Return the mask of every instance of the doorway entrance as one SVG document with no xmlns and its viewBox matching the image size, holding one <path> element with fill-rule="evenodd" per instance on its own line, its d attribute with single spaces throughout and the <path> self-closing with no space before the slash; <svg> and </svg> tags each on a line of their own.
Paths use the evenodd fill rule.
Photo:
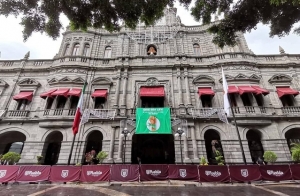
<svg viewBox="0 0 300 196">
<path fill-rule="evenodd" d="M 132 151 L 131 160 L 132 164 L 137 164 L 139 163 L 138 158 L 142 164 L 175 164 L 174 136 L 171 134 L 152 135 L 146 134 L 134 134 L 132 140 Z"/>
<path fill-rule="evenodd" d="M 44 162 L 45 165 L 55 165 L 58 161 L 59 156 L 61 147 L 61 143 L 63 139 L 63 136 L 61 132 L 57 131 L 54 131 L 47 136 L 45 141 L 43 150 L 42 155 L 45 157 Z"/>
</svg>

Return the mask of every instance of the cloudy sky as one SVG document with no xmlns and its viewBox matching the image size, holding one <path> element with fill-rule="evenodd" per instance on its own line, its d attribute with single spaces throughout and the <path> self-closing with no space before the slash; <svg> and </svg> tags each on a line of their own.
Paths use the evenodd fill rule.
<svg viewBox="0 0 300 196">
<path fill-rule="evenodd" d="M 49 59 L 53 58 L 58 51 L 62 37 L 54 41 L 53 39 L 44 34 L 39 33 L 35 33 L 29 38 L 27 42 L 23 43 L 22 32 L 22 26 L 19 25 L 20 21 L 20 18 L 16 18 L 12 16 L 5 18 L 4 16 L 0 16 L 0 23 L 1 27 L 0 34 L 0 50 L 1 54 L 0 59 L 22 59 L 29 50 L 31 52 L 30 59 Z M 283 47 L 286 53 L 295 54 L 300 54 L 300 37 L 292 33 L 288 36 L 281 38 L 276 37 L 272 38 L 269 38 L 269 29 L 267 26 L 259 25 L 258 26 L 257 30 L 253 30 L 249 33 L 245 34 L 246 39 L 248 43 L 249 48 L 256 54 L 279 54 L 279 46 Z M 186 25 L 198 25 L 199 23 L 195 22 L 187 10 L 182 7 L 178 7 L 177 13 L 181 18 L 182 23 Z M 60 19 L 62 20 L 65 26 L 68 25 L 68 21 L 64 16 Z"/>
</svg>

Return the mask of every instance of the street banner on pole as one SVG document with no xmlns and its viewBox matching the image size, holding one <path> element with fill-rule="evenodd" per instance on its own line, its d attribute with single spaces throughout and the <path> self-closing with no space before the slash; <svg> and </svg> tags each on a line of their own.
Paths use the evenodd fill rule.
<svg viewBox="0 0 300 196">
<path fill-rule="evenodd" d="M 136 113 L 136 134 L 172 134 L 171 128 L 170 109 L 171 108 L 137 108 Z"/>
</svg>

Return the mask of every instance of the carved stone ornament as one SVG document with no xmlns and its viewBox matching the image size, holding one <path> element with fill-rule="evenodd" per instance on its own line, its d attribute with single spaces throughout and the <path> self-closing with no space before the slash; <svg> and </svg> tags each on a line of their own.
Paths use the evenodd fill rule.
<svg viewBox="0 0 300 196">
<path fill-rule="evenodd" d="M 85 37 L 84 41 L 91 42 L 93 41 L 93 39 L 89 37 Z"/>
<path fill-rule="evenodd" d="M 205 75 L 200 75 L 198 76 L 193 80 L 193 84 L 197 85 L 202 84 L 209 84 L 214 85 L 215 83 L 213 78 L 209 76 Z"/>
<path fill-rule="evenodd" d="M 62 84 L 82 84 L 83 86 L 84 82 L 84 79 L 83 79 L 80 77 L 73 79 L 72 79 L 68 77 L 65 77 L 59 80 L 55 78 L 50 79 L 48 82 L 49 85 Z"/>
<path fill-rule="evenodd" d="M 192 42 L 195 43 L 199 43 L 200 42 L 200 38 L 192 38 Z"/>
<path fill-rule="evenodd" d="M 259 82 L 261 78 L 262 77 L 255 75 L 257 74 L 252 74 L 251 76 L 247 76 L 243 74 L 239 73 L 241 74 L 239 74 L 234 77 L 227 75 L 225 75 L 227 81 L 245 81 L 250 82 L 250 81 L 254 82 L 259 83 Z M 221 83 L 223 82 L 222 79 L 222 78 L 218 81 Z"/>
<path fill-rule="evenodd" d="M 7 87 L 8 85 L 5 81 L 0 79 L 0 87 Z"/>
<path fill-rule="evenodd" d="M 252 66 L 241 65 L 239 66 L 229 66 L 222 68 L 225 70 L 254 70 L 254 67 Z"/>
<path fill-rule="evenodd" d="M 92 85 L 107 85 L 111 86 L 113 84 L 111 80 L 109 78 L 103 77 L 97 77 L 99 78 L 95 78 L 92 82 Z"/>
<path fill-rule="evenodd" d="M 73 41 L 82 41 L 83 39 L 83 37 L 73 37 Z"/>
<path fill-rule="evenodd" d="M 105 44 L 108 45 L 109 45 L 113 44 L 113 40 L 105 40 Z"/>
<path fill-rule="evenodd" d="M 293 78 L 285 74 L 277 74 L 273 76 L 267 81 L 272 84 L 275 83 L 291 83 L 293 79 L 291 79 Z"/>
<path fill-rule="evenodd" d="M 40 83 L 35 80 L 30 78 L 25 78 L 27 79 L 24 79 L 19 82 L 18 83 L 19 86 L 27 86 L 25 87 L 32 86 L 36 86 L 34 87 L 40 86 Z"/>
<path fill-rule="evenodd" d="M 146 81 L 146 86 L 158 86 L 159 84 L 158 80 L 157 79 L 152 77 L 153 78 L 148 78 Z"/>
<path fill-rule="evenodd" d="M 51 71 L 51 74 L 58 73 L 81 73 L 86 74 L 87 72 L 86 70 L 80 69 L 76 69 L 72 68 L 68 69 L 69 68 L 65 69 L 65 68 L 63 69 L 56 69 Z"/>
<path fill-rule="evenodd" d="M 25 55 L 23 59 L 26 60 L 28 60 L 30 56 L 30 51 L 28 51 Z"/>
<path fill-rule="evenodd" d="M 65 39 L 65 42 L 69 42 L 73 40 L 71 39 L 73 38 L 69 37 Z"/>
<path fill-rule="evenodd" d="M 284 49 L 280 46 L 279 45 L 279 50 L 280 54 L 286 54 Z"/>
</svg>

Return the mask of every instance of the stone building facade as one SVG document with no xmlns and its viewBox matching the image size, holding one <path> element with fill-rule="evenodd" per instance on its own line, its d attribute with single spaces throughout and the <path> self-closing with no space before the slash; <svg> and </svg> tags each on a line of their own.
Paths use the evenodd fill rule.
<svg viewBox="0 0 300 196">
<path fill-rule="evenodd" d="M 70 153 L 71 142 L 73 138 L 72 127 L 76 107 L 83 84 L 87 80 L 87 86 L 84 96 L 84 109 L 89 109 L 89 120 L 82 125 L 76 137 L 71 163 L 84 162 L 84 154 L 92 150 L 108 152 L 108 157 L 105 161 L 109 163 L 121 163 L 124 158 L 126 163 L 137 163 L 137 157 L 141 158 L 142 163 L 181 163 L 180 149 L 182 149 L 184 163 L 198 163 L 202 155 L 214 164 L 213 148 L 221 149 L 227 163 L 242 163 L 243 161 L 237 133 L 233 122 L 232 115 L 228 116 L 229 124 L 221 122 L 216 113 L 210 113 L 212 108 L 223 108 L 223 95 L 221 71 L 223 67 L 230 89 L 230 96 L 247 161 L 251 163 L 268 150 L 275 151 L 280 162 L 291 161 L 290 143 L 300 141 L 300 96 L 296 96 L 300 89 L 300 55 L 286 54 L 282 48 L 279 55 L 255 55 L 248 47 L 243 34 L 238 34 L 238 44 L 234 47 L 217 48 L 211 41 L 213 36 L 206 32 L 207 26 L 185 26 L 176 14 L 176 9 L 167 9 L 163 18 L 154 27 L 144 27 L 141 23 L 136 30 L 122 28 L 120 32 L 109 33 L 103 29 L 90 29 L 86 32 L 67 30 L 63 35 L 63 39 L 57 55 L 52 59 L 30 59 L 29 54 L 20 60 L 0 60 L 0 154 L 13 150 L 21 153 L 20 164 L 35 164 L 37 155 L 44 155 L 44 164 L 66 164 Z M 170 107 L 171 113 L 173 135 L 135 135 L 135 111 L 136 107 Z M 179 138 L 173 136 L 180 126 L 185 132 L 181 147 Z M 126 145 L 121 133 L 125 127 L 132 132 L 126 139 Z M 146 88 L 151 93 L 146 96 L 141 94 L 141 88 Z M 151 94 L 157 89 L 163 89 L 162 95 Z"/>
</svg>

